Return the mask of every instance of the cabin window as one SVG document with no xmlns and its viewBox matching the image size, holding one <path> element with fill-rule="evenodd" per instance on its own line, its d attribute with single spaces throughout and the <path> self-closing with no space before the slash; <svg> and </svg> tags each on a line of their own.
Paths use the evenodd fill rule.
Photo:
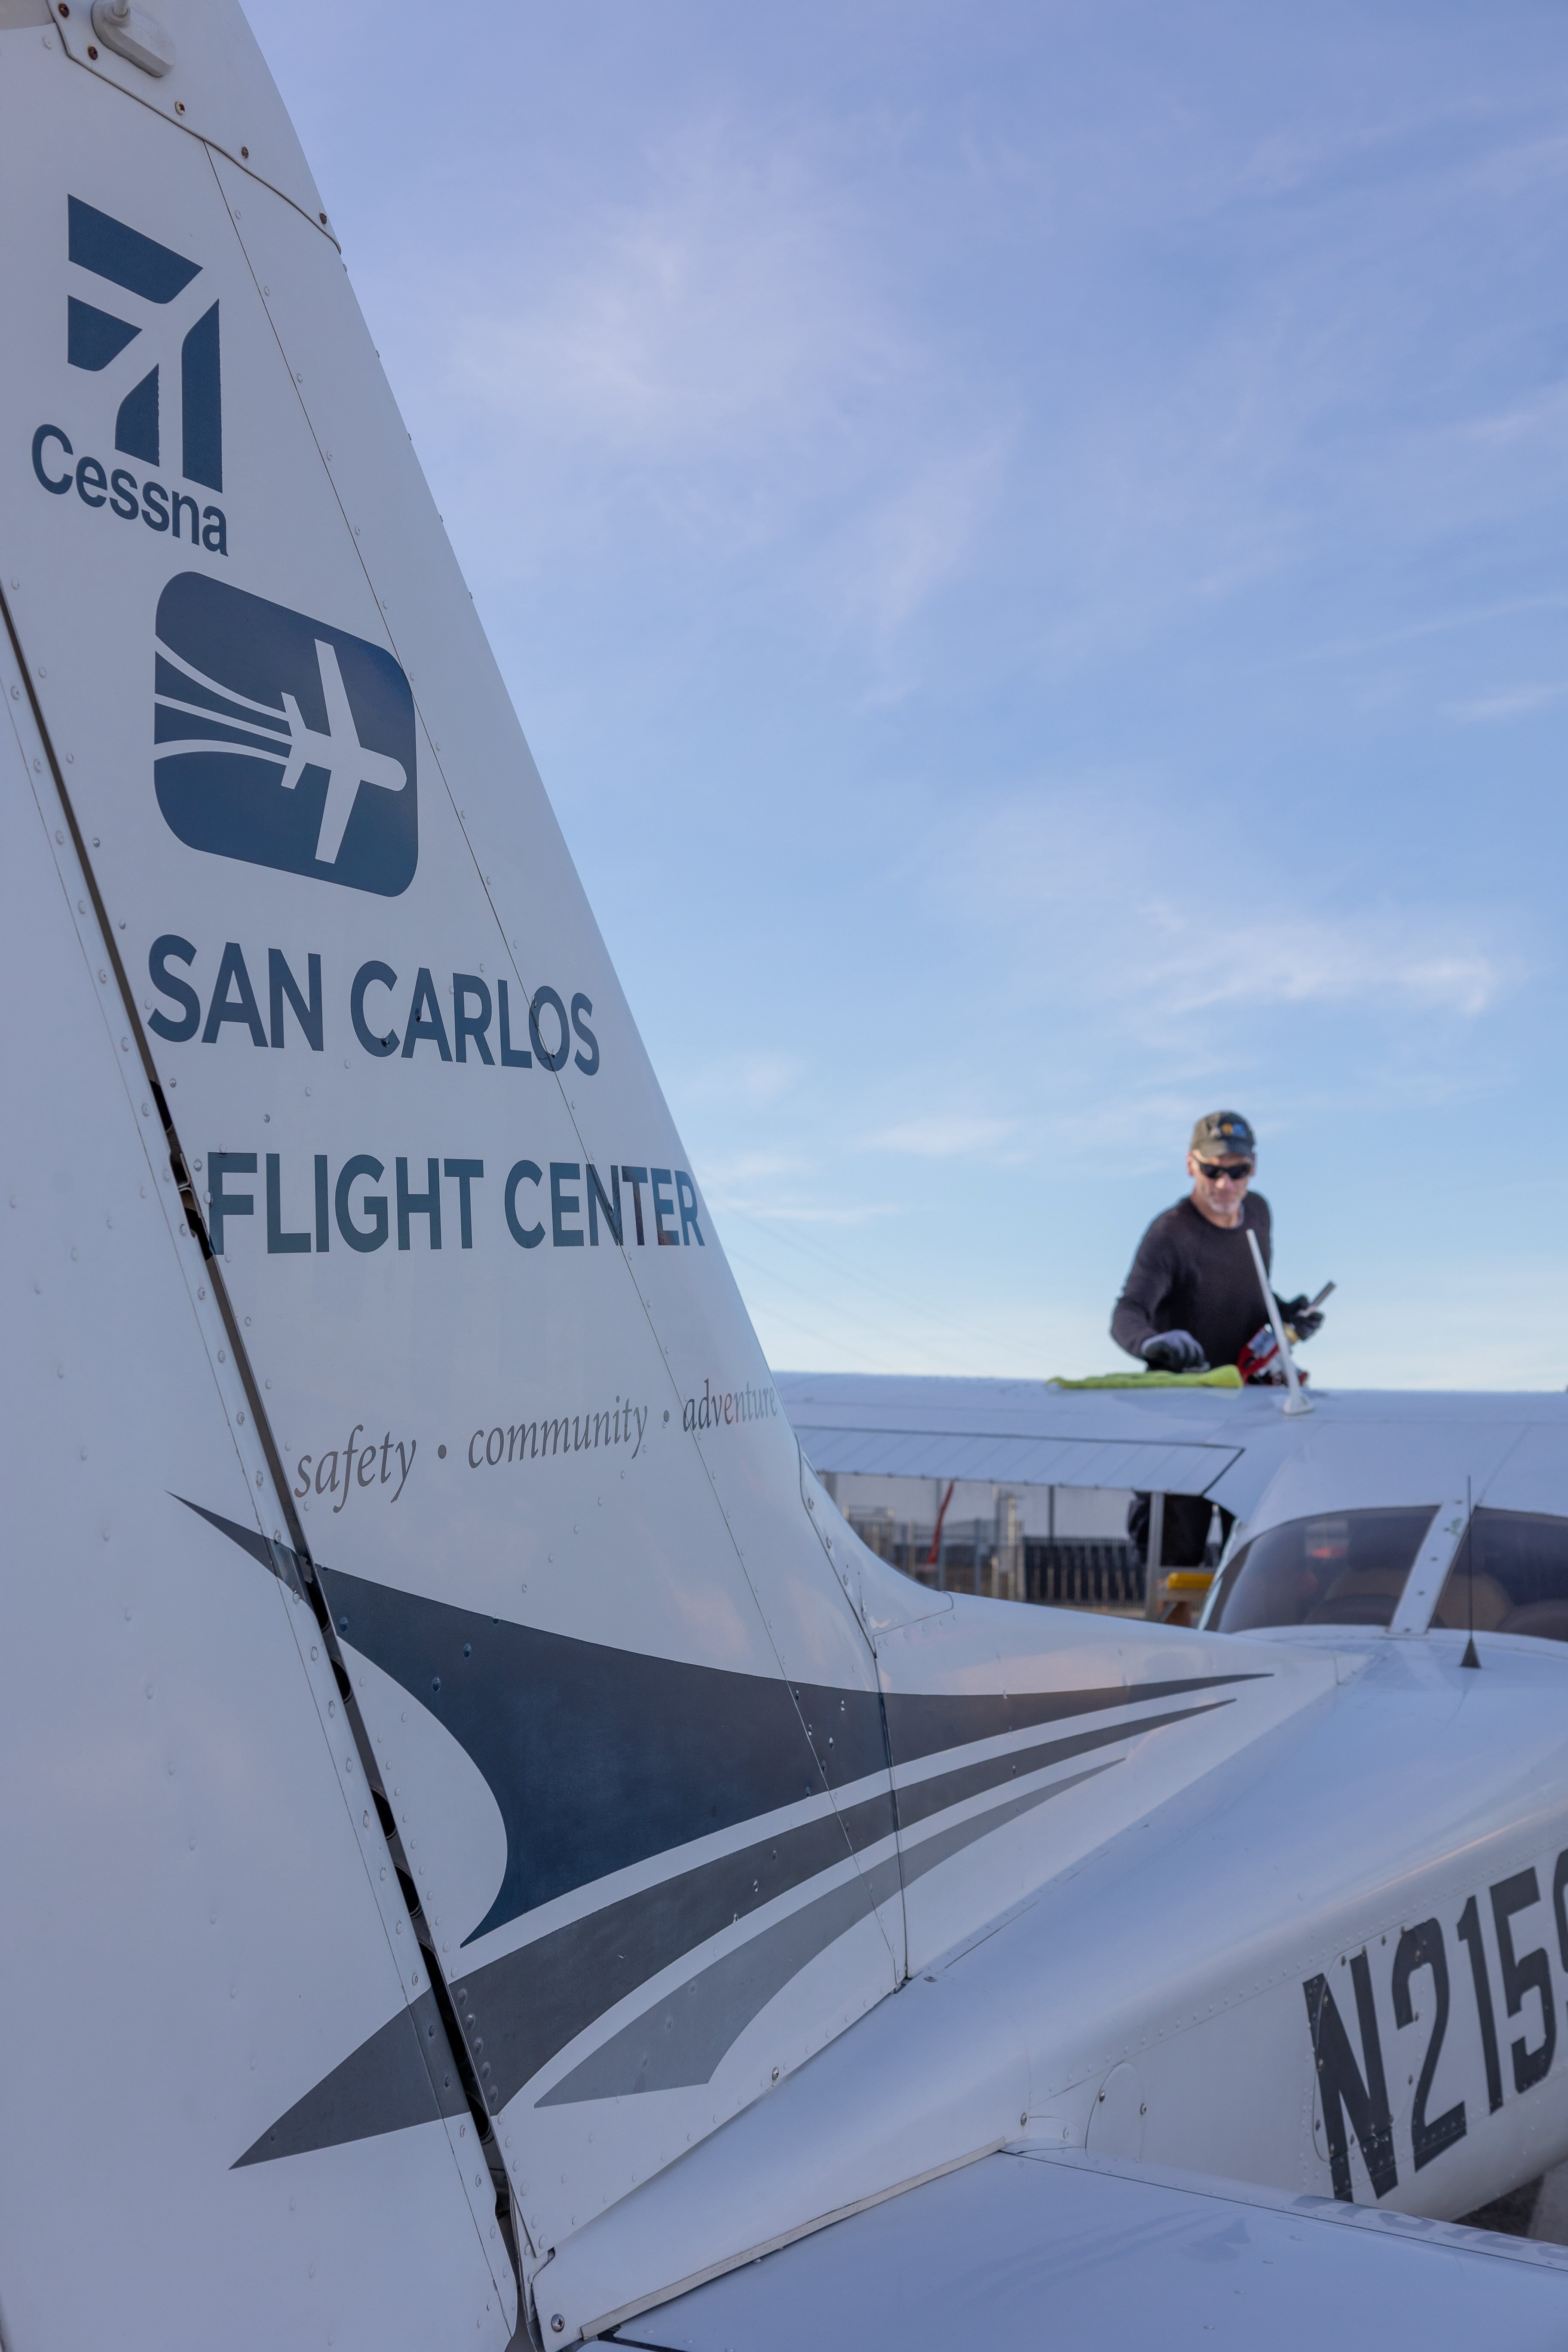
<svg viewBox="0 0 1568 2352">
<path fill-rule="evenodd" d="M 1225 1569 L 1216 1602 L 1207 1620 L 1210 1628 L 1231 1633 L 1259 1628 L 1310 1625 L 1388 1627 L 1419 1547 L 1433 1519 L 1435 1505 L 1347 1511 L 1292 1520 L 1264 1530 L 1241 1547 Z"/>
<path fill-rule="evenodd" d="M 1503 1633 L 1568 1642 L 1568 1517 L 1479 1507 L 1461 1542 L 1432 1621 L 1434 1627 Z"/>
</svg>

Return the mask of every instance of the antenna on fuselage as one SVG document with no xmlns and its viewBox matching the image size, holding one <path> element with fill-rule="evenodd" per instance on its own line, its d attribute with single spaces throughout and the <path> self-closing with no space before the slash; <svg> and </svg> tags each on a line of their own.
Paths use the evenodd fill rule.
<svg viewBox="0 0 1568 2352">
<path fill-rule="evenodd" d="M 1460 1662 L 1462 1667 L 1479 1670 L 1480 1664 L 1474 1639 L 1474 1569 L 1473 1518 L 1471 1507 L 1471 1478 L 1467 1475 L 1466 1530 L 1463 1539 L 1466 1548 L 1468 1637 L 1466 1650 Z"/>
<path fill-rule="evenodd" d="M 1304 1391 L 1291 1355 L 1288 1339 L 1255 1232 L 1247 1226 L 1246 1234 L 1263 1295 L 1268 1318 L 1273 1330 L 1279 1353 L 1284 1368 L 1289 1391 L 1280 1410 L 1287 1414 L 1299 1414 L 1311 1412 L 1314 1408 Z"/>
</svg>

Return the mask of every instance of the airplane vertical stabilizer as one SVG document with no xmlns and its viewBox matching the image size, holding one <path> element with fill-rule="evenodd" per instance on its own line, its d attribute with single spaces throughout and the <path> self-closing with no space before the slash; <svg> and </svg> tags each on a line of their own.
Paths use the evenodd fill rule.
<svg viewBox="0 0 1568 2352">
<path fill-rule="evenodd" d="M 134 2169 L 198 2114 L 180 2158 L 213 2175 L 194 2231 L 216 2261 L 353 2180 L 380 2202 L 394 2305 L 412 2199 L 471 2298 L 500 2295 L 496 2230 L 514 2229 L 523 2271 L 809 2058 L 922 1963 L 1127 1816 L 1333 1680 L 1323 1657 L 1237 1666 L 1226 1645 L 925 1595 L 863 1552 L 805 1468 L 376 359 L 297 142 L 237 10 L 224 0 L 167 0 L 163 76 L 96 42 L 86 7 L 0 33 L 0 211 L 5 254 L 0 505 L 18 856 L 12 1002 L 37 1024 L 16 1049 L 17 1268 L 47 1265 L 10 1480 L 26 1500 L 28 1561 L 7 1601 L 32 1659 L 60 1607 L 74 1724 L 8 1882 L 19 1979 L 41 2004 L 62 1937 L 89 1979 L 132 1939 L 192 2035 L 156 2101 L 72 2112 L 78 2156 Z M 12 1767 L 48 1748 L 47 1670 L 32 1668 Z M 136 2008 L 116 1992 L 89 2071 L 105 2084 Z M 264 1914 L 202 1889 L 206 1851 Z M 5 2325 L 29 2255 L 0 2240 Z M 162 1696 L 184 1676 L 189 1709 L 155 1735 Z M 448 2037 L 460 2081 L 431 2091 Z M 75 1369 L 51 1386 L 53 1332 Z"/>
</svg>

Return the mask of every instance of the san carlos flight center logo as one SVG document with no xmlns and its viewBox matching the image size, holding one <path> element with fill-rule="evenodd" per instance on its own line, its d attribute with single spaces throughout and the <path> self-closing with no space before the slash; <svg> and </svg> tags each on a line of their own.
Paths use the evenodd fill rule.
<svg viewBox="0 0 1568 2352">
<path fill-rule="evenodd" d="M 399 895 L 413 878 L 417 855 L 414 709 L 407 679 L 392 655 L 357 636 L 188 571 L 167 583 L 158 604 L 154 776 L 159 806 L 174 832 L 190 846 L 387 896 Z"/>
<path fill-rule="evenodd" d="M 158 806 L 173 833 L 193 849 L 390 897 L 412 881 L 418 856 L 416 736 L 412 694 L 403 669 L 386 648 L 192 569 L 168 578 L 156 604 L 153 778 Z M 32 436 L 32 470 L 45 491 L 227 559 L 228 516 L 207 494 L 225 489 L 220 302 L 203 283 L 203 266 L 75 196 L 68 198 L 67 245 L 71 278 L 65 324 L 67 365 L 101 379 L 100 424 L 120 465 L 79 448 L 58 423 L 41 424 Z M 142 469 L 174 472 L 177 447 L 180 488 Z"/>
</svg>

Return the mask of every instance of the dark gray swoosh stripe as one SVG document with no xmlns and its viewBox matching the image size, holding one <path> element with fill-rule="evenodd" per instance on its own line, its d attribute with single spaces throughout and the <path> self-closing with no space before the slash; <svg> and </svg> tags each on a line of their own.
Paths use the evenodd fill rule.
<svg viewBox="0 0 1568 2352">
<path fill-rule="evenodd" d="M 493 2084 L 503 2105 L 554 2055 L 598 2017 L 677 1959 L 729 1926 L 895 1832 L 891 1796 L 884 1790 L 871 1799 L 781 1832 L 623 1897 L 468 1973 L 454 1992 L 459 2014 L 475 2021 L 468 2030 L 487 2094 Z"/>
<path fill-rule="evenodd" d="M 1196 1677 L 1187 1676 L 1126 1685 L 1032 1693 L 949 1695 L 887 1694 L 885 1701 L 889 1741 L 894 1769 L 932 1754 L 1081 1716 L 1269 1677 L 1267 1669 Z"/>
<path fill-rule="evenodd" d="M 467 2103 L 453 2066 L 433 1993 L 427 1992 L 393 2016 L 382 2028 L 294 2105 L 235 2162 L 234 2168 L 390 2133 L 446 2116 L 467 2115 Z"/>
<path fill-rule="evenodd" d="M 562 2049 L 630 1991 L 729 1925 L 889 1833 L 889 1799 L 878 1796 L 837 1816 L 826 1815 L 605 1906 L 472 1971 L 454 1995 L 491 2110 L 503 2106 Z M 400 2018 L 391 2018 L 239 2158 L 247 2165 L 427 2121 L 431 2111 L 398 2069 Z M 742 2015 L 723 2050 L 799 1969 L 896 1891 L 899 1862 L 890 1854 L 691 1978 L 693 1986 L 717 1975 L 717 1991 Z M 1029 1772 L 1233 1703 L 1213 1699 L 1207 1706 L 1100 1727 L 942 1773 L 900 1792 L 906 1827 L 1005 1782 L 1021 1763 Z M 901 1861 L 904 1886 L 986 1832 L 1110 1767 L 1091 1767 L 909 1845 Z M 619 2042 L 638 2042 L 634 2067 L 642 2067 L 647 2018 L 637 2018 L 541 2100 L 542 2106 L 619 2094 L 565 2090 Z M 688 1997 L 684 1989 L 646 2016 L 672 2016 Z M 671 2047 L 667 2063 L 700 2063 Z"/>
<path fill-rule="evenodd" d="M 904 1695 L 780 1682 L 776 1677 L 654 1657 L 494 1618 L 295 1559 L 288 1548 L 193 1503 L 203 1517 L 290 1585 L 313 1573 L 345 1640 L 394 1677 L 460 1742 L 486 1780 L 506 1828 L 507 1861 L 491 1908 L 464 1939 L 468 1944 L 562 1895 L 727 1831 L 755 1837 L 755 1824 L 807 1798 L 858 1791 L 910 1762 L 1089 1715 L 1123 1714 L 1131 1707 L 1258 1678 L 1258 1669 L 1067 1691 Z"/>
<path fill-rule="evenodd" d="M 457 1991 L 463 2026 L 492 2111 L 509 2102 L 560 2050 L 636 1989 L 726 1927 L 892 1832 L 891 1794 L 884 1791 L 697 1866 L 600 1909 L 471 1972 Z M 661 1821 L 665 1837 L 642 1844 L 674 1854 L 685 1830 L 771 1811 L 777 1798 L 749 1749 L 751 1772 L 739 1770 L 733 1746 L 763 1697 L 777 1707 L 779 1685 L 717 1670 L 678 1668 L 478 1619 L 441 1605 L 318 1569 L 345 1631 L 343 1601 L 374 1630 L 374 1612 L 391 1612 L 385 1641 L 426 1646 L 437 1664 L 464 1631 L 473 1631 L 475 1648 L 503 1634 L 540 1650 L 494 1660 L 512 1709 L 552 1691 L 570 1717 L 572 1695 L 548 1669 L 564 1659 L 587 1676 L 600 1705 L 588 1727 L 595 1728 L 607 1706 L 616 1721 L 637 1693 L 658 1727 L 710 1717 L 695 1758 L 662 1733 L 642 1762 L 662 1767 L 661 1780 L 702 1798 L 689 1821 Z M 1128 1722 L 1127 1710 L 1158 1698 L 1268 1677 L 1243 1672 L 1087 1690 L 888 1699 L 900 1725 L 900 1760 L 1085 1713 L 1113 1713 L 1122 1719 L 937 1773 L 898 1791 L 899 1821 L 905 1830 L 936 1812 L 1045 1766 L 1210 1709 L 1187 1708 Z M 838 1762 L 832 1735 L 813 1740 L 811 1721 L 804 1722 L 819 1793 L 887 1769 L 887 1749 L 871 1736 L 876 1694 L 798 1688 L 794 1696 L 845 1733 L 851 1705 L 865 1717 L 838 1740 Z M 605 1788 L 589 1773 L 557 1838 L 563 1884 L 582 1884 L 636 1856 L 637 1838 L 625 1854 L 585 1851 L 616 1841 L 633 1752 L 629 1748 Z M 540 1738 L 515 1755 L 496 1740 L 496 1724 L 487 1716 L 447 1725 L 480 1762 L 513 1839 L 509 1806 L 529 1783 L 526 1765 Z M 297 1591 L 301 1573 L 289 1549 L 191 1502 L 191 1508 Z M 357 2062 L 372 2078 L 384 2073 L 376 2036 L 330 2077 L 342 2094 Z M 647 1667 L 654 1684 L 628 1694 L 614 1678 Z M 399 1653 L 389 1666 L 416 1696 L 418 1676 Z M 505 1913 L 500 1897 L 471 1939 Z M 286 2152 L 268 2134 L 255 2154 Z"/>
<path fill-rule="evenodd" d="M 568 2042 L 627 1994 L 721 1930 L 893 1832 L 889 1800 L 881 1795 L 739 1850 L 623 1898 L 470 1972 L 455 1994 L 460 2014 L 474 2019 L 468 2036 L 488 2093 L 493 2084 L 503 2105 Z M 1223 1700 L 1069 1735 L 942 1773 L 897 1791 L 900 1821 L 905 1829 L 1011 1780 L 1232 1703 Z"/>
<path fill-rule="evenodd" d="M 1086 1732 L 1028 1746 L 897 1788 L 896 1795 L 900 1827 L 907 1829 L 940 1811 L 1007 1781 L 1080 1754 L 1229 1706 L 1235 1701 L 1223 1700 L 1100 1727 Z"/>
<path fill-rule="evenodd" d="M 816 1898 L 700 1972 L 609 2039 L 534 2105 L 543 2107 L 706 2083 L 742 2029 L 816 1955 L 860 1923 L 900 1891 L 897 1858 L 891 1857 Z"/>
<path fill-rule="evenodd" d="M 814 1900 L 710 1965 L 619 2031 L 534 2104 L 543 2107 L 706 2084 L 745 2028 L 803 1967 L 900 1890 L 900 1864 L 896 1855 Z M 1020 1795 L 984 1813 L 939 1832 L 904 1853 L 902 1882 L 910 1884 L 973 1843 L 1033 1809 L 1110 1769 L 1118 1759 Z"/>
<path fill-rule="evenodd" d="M 756 1843 L 606 1906 L 469 1973 L 453 1993 L 491 2111 L 505 2105 L 561 2049 L 640 1985 L 725 1927 L 892 1832 L 890 1799 L 882 1794 Z M 395 2018 L 350 2056 L 238 2160 L 246 2164 L 424 2121 L 429 2113 L 391 2062 L 398 2053 Z M 1104 1726 L 941 1773 L 898 1791 L 901 1823 L 907 1829 L 1006 1780 L 1233 1703 L 1213 1700 L 1203 1706 Z M 773 1986 L 774 1991 L 826 1942 L 846 1932 L 888 1895 L 863 1893 L 898 1867 L 893 1858 L 809 1904 L 758 1938 L 756 1987 L 765 1987 L 803 1937 L 809 1948 Z M 1015 1817 L 1005 1805 L 906 1850 L 903 1867 L 906 1885 L 984 1830 Z M 735 1954 L 714 1966 L 733 1975 L 742 2004 L 747 1975 Z M 1079 1775 L 1021 1798 L 1018 1810 L 1078 1783 Z"/>
</svg>

